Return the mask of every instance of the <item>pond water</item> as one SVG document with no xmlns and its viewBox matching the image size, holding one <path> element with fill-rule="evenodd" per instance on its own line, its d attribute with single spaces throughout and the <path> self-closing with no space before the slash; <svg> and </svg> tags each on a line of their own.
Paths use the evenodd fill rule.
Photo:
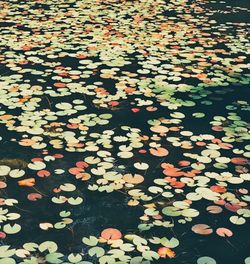
<svg viewBox="0 0 250 264">
<path fill-rule="evenodd" d="M 41 263 L 118 264 L 182 263 L 191 264 L 250 264 L 249 158 L 250 154 L 249 116 L 250 81 L 249 64 L 249 39 L 248 33 L 250 5 L 248 1 L 172 0 L 167 1 L 159 0 L 108 1 L 98 0 L 46 0 L 27 1 L 1 0 L 0 27 L 1 41 L 0 74 L 0 264 L 26 263 L 31 264 Z"/>
</svg>

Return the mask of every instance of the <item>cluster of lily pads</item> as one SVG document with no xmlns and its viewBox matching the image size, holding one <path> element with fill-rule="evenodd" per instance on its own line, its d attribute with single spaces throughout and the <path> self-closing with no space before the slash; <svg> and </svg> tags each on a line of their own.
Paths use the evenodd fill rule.
<svg viewBox="0 0 250 264">
<path fill-rule="evenodd" d="M 231 86 L 246 86 L 250 81 L 249 64 L 247 54 L 249 47 L 246 30 L 248 24 L 231 22 L 218 23 L 213 18 L 217 10 L 207 7 L 208 1 L 169 0 L 108 1 L 98 0 L 47 0 L 26 1 L 2 0 L 1 5 L 0 23 L 1 27 L 0 58 L 0 117 L 1 135 L 0 183 L 0 264 L 24 263 L 29 264 L 51 263 L 106 264 L 137 264 L 164 263 L 181 257 L 183 249 L 182 237 L 176 233 L 184 225 L 188 233 L 195 237 L 211 236 L 220 237 L 226 241 L 240 230 L 250 217 L 249 174 L 250 138 L 247 116 L 250 109 L 247 99 L 239 94 L 234 99 L 230 97 L 234 90 Z M 88 199 L 93 193 L 100 201 L 106 199 L 112 204 L 117 194 L 122 199 L 124 212 L 133 212 L 137 209 L 136 227 L 119 230 L 120 220 L 113 227 L 107 223 L 115 221 L 109 217 L 94 231 L 84 229 L 84 217 L 77 214 L 92 204 Z M 220 264 L 215 257 L 193 254 L 193 264 Z M 203 216 L 224 216 L 223 221 L 207 222 Z M 62 237 L 71 237 L 72 241 L 63 245 Z M 245 264 L 250 264 L 250 257 L 245 256 Z M 24 154 L 20 157 L 13 147 Z M 240 9 L 229 8 L 225 13 Z"/>
</svg>

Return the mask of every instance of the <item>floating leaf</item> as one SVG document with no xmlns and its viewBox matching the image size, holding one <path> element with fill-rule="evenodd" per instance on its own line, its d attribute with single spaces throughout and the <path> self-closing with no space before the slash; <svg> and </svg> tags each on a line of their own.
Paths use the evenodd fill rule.
<svg viewBox="0 0 250 264">
<path fill-rule="evenodd" d="M 78 205 L 82 203 L 83 201 L 84 200 L 80 197 L 75 198 L 71 197 L 68 199 L 68 203 L 72 205 Z"/>
<path fill-rule="evenodd" d="M 45 259 L 48 263 L 59 264 L 63 262 L 63 260 L 59 259 L 63 257 L 63 254 L 59 253 L 49 253 L 51 254 L 47 254 L 45 257 Z"/>
<path fill-rule="evenodd" d="M 10 249 L 10 246 L 4 245 L 2 246 L 0 246 L 0 258 L 7 258 L 13 256 L 15 253 L 15 249 Z"/>
<path fill-rule="evenodd" d="M 197 261 L 197 264 L 216 264 L 216 262 L 213 258 L 205 256 L 204 257 L 200 257 Z"/>
<path fill-rule="evenodd" d="M 165 237 L 161 239 L 161 244 L 166 247 L 169 248 L 174 248 L 178 246 L 179 244 L 179 240 L 173 237 L 174 238 L 168 239 Z"/>
<path fill-rule="evenodd" d="M 237 225 L 241 225 L 245 224 L 246 221 L 245 218 L 237 216 L 231 216 L 230 218 L 230 222 L 232 222 L 232 223 Z"/>
<path fill-rule="evenodd" d="M 219 236 L 226 237 L 231 237 L 233 235 L 232 231 L 226 228 L 218 228 L 217 227 L 216 232 Z"/>
<path fill-rule="evenodd" d="M 155 258 L 156 260 L 159 259 L 159 256 L 156 252 L 152 251 L 148 250 L 150 251 L 144 251 L 142 254 L 143 258 L 148 260 L 153 261 Z"/>
<path fill-rule="evenodd" d="M 112 228 L 108 228 L 104 230 L 103 230 L 101 234 L 101 236 L 103 239 L 110 240 L 110 239 L 113 240 L 117 240 L 121 238 L 122 236 L 121 232 L 119 230 Z"/>
<path fill-rule="evenodd" d="M 68 260 L 72 263 L 77 263 L 81 261 L 82 260 L 82 256 L 79 254 L 71 254 L 68 256 Z"/>
<path fill-rule="evenodd" d="M 99 258 L 100 257 L 104 255 L 105 254 L 105 250 L 103 248 L 99 247 L 95 246 L 97 247 L 94 247 L 88 250 L 88 254 L 91 256 L 95 256 Z"/>
<path fill-rule="evenodd" d="M 178 216 L 182 214 L 182 210 L 181 210 L 178 208 L 172 206 L 168 206 L 168 207 L 163 208 L 162 213 L 168 216 Z"/>
<path fill-rule="evenodd" d="M 56 252 L 57 248 L 58 248 L 56 243 L 52 241 L 46 241 L 42 243 L 39 246 L 39 251 L 42 252 L 46 251 L 46 249 L 49 253 L 53 253 Z"/>
<path fill-rule="evenodd" d="M 96 237 L 92 236 L 88 237 L 90 238 L 84 237 L 82 240 L 82 242 L 87 245 L 90 246 L 96 246 L 98 242 L 98 239 Z"/>
<path fill-rule="evenodd" d="M 12 224 L 7 224 L 3 226 L 3 231 L 8 234 L 14 234 L 18 233 L 21 229 L 21 226 L 18 224 L 10 225 Z"/>
<path fill-rule="evenodd" d="M 213 229 L 208 225 L 204 224 L 198 224 L 196 225 L 195 225 L 192 227 L 192 231 L 198 234 L 203 235 L 208 235 L 212 233 L 213 233 Z"/>
</svg>

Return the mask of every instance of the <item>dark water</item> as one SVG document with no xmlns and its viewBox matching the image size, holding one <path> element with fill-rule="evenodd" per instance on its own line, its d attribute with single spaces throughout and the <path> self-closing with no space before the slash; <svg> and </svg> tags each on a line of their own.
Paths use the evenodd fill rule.
<svg viewBox="0 0 250 264">
<path fill-rule="evenodd" d="M 20 178 L 1 176 L 7 186 L 1 189 L 1 199 L 17 199 L 18 204 L 11 206 L 2 202 L 2 208 L 21 215 L 17 220 L 6 219 L 2 221 L 1 230 L 6 234 L 1 243 L 20 250 L 26 242 L 42 243 L 46 241 L 54 241 L 63 255 L 58 263 L 68 263 L 67 256 L 72 253 L 80 253 L 84 260 L 94 263 L 102 263 L 100 259 L 88 255 L 89 247 L 82 243 L 82 237 L 93 236 L 99 238 L 102 231 L 110 227 L 117 229 L 123 234 L 135 234 L 146 239 L 151 251 L 157 252 L 160 246 L 149 242 L 152 237 L 176 237 L 181 244 L 171 249 L 177 254 L 174 258 L 161 258 L 147 262 L 140 261 L 135 263 L 160 263 L 213 264 L 213 262 L 196 262 L 200 257 L 209 256 L 219 264 L 244 264 L 250 253 L 248 197 L 249 179 L 235 184 L 207 177 L 211 181 L 207 184 L 202 183 L 192 186 L 184 185 L 182 194 L 170 189 L 174 195 L 170 198 L 150 193 L 149 187 L 158 186 L 153 180 L 166 178 L 160 164 L 169 163 L 177 167 L 180 160 L 187 160 L 195 166 L 205 164 L 198 176 L 204 176 L 208 172 L 220 173 L 227 172 L 240 179 L 240 169 L 247 173 L 249 164 L 249 60 L 247 56 L 248 41 L 249 1 L 222 1 L 172 1 L 149 1 L 151 8 L 142 2 L 125 4 L 99 1 L 2 1 L 4 15 L 0 21 L 2 39 L 1 44 L 1 91 L 7 91 L 0 94 L 1 116 L 11 115 L 9 124 L 1 117 L 0 162 L 12 169 L 25 169 L 25 176 Z M 118 157 L 122 143 L 110 136 L 112 147 L 107 147 L 98 141 L 99 150 L 108 151 L 114 159 L 108 162 L 113 164 L 112 170 L 123 175 L 127 173 L 141 173 L 144 178 L 143 183 L 130 187 L 125 186 L 110 192 L 90 190 L 92 185 L 108 185 L 96 182 L 103 177 L 90 171 L 97 166 L 90 163 L 85 171 L 92 176 L 89 180 L 81 181 L 68 171 L 76 162 L 84 160 L 90 156 L 98 156 L 95 150 L 79 151 L 67 134 L 73 131 L 81 144 L 97 140 L 90 133 L 105 135 L 106 131 L 114 131 L 114 136 L 129 137 L 123 126 L 138 129 L 139 136 L 148 136 L 141 146 L 133 149 L 133 157 L 125 159 Z M 208 188 L 214 185 L 224 186 L 230 195 L 234 195 L 238 201 L 220 196 L 221 200 L 246 209 L 246 224 L 236 225 L 229 218 L 238 214 L 222 206 L 223 210 L 220 214 L 210 214 L 206 208 L 217 203 L 205 198 L 195 202 L 190 206 L 199 212 L 199 216 L 187 219 L 185 224 L 178 223 L 178 218 L 164 215 L 161 210 L 167 206 L 173 206 L 174 201 L 185 201 L 187 194 L 202 186 Z M 226 167 L 217 168 L 215 159 L 208 163 L 198 161 L 197 156 L 192 157 L 188 154 L 198 155 L 211 144 L 211 140 L 196 139 L 207 142 L 205 146 L 196 145 L 190 134 L 182 131 L 191 131 L 196 137 L 209 134 L 224 143 L 233 145 L 229 148 L 219 148 L 220 156 L 229 158 L 240 157 L 248 161 L 235 163 L 230 160 Z M 56 263 L 43 258 L 49 253 L 36 250 L 25 257 L 16 254 L 0 255 L 2 263 Z M 138 224 L 153 224 L 154 218 L 142 219 L 147 205 L 152 203 L 164 220 L 174 222 L 174 226 L 170 228 L 154 225 L 149 230 L 139 231 Z M 66 126 L 75 123 L 73 119 L 86 114 L 111 114 L 112 118 L 104 126 L 99 119 L 94 125 L 87 123 L 84 129 L 72 129 Z M 62 194 L 68 197 L 82 197 L 84 202 L 78 205 L 54 203 L 51 198 L 61 196 L 53 190 L 65 183 L 71 183 L 76 189 Z M 160 60 L 160 64 L 176 65 L 184 69 L 182 79 L 164 84 L 156 81 L 162 75 L 178 77 L 178 67 L 167 72 L 162 68 L 152 67 L 159 62 L 150 64 L 148 55 Z M 165 126 L 179 128 L 159 135 L 160 139 L 154 140 L 149 120 L 158 120 L 169 119 Z M 21 146 L 22 139 L 34 137 L 28 130 L 32 127 L 42 127 L 43 131 L 36 134 L 42 139 L 33 139 L 46 144 L 43 148 L 37 149 L 31 146 Z M 44 231 L 38 224 L 45 223 L 54 224 L 61 221 L 59 214 L 63 211 L 69 211 L 72 222 L 61 229 L 53 228 Z M 57 104 L 64 102 L 71 103 L 79 99 L 86 108 L 64 115 L 59 114 Z M 35 158 L 41 158 L 52 175 L 43 178 L 36 175 L 37 171 L 26 166 Z M 154 198 L 148 201 L 141 199 L 138 206 L 128 206 L 131 189 L 139 189 Z M 162 32 L 155 25 L 166 23 L 174 18 L 168 26 L 168 44 L 164 42 L 164 48 L 158 47 L 158 39 L 150 34 Z M 194 233 L 191 229 L 195 224 L 207 224 L 215 231 L 208 236 Z M 193 53 L 198 60 L 189 62 L 183 61 L 182 53 L 170 53 L 179 46 L 187 53 Z M 20 232 L 13 234 L 4 231 L 4 225 L 16 223 L 21 226 Z M 128 95 L 121 95 L 118 84 L 122 82 L 135 89 Z M 131 16 L 144 16 L 145 25 L 139 29 L 131 21 Z M 150 155 L 150 149 L 160 147 L 169 151 L 167 156 Z M 217 132 L 212 129 L 215 116 L 225 117 L 219 126 L 225 129 Z M 181 141 L 192 141 L 192 148 L 172 144 L 171 137 L 177 138 Z M 215 229 L 223 227 L 233 232 L 233 236 L 223 237 L 216 234 Z M 17 181 L 35 177 L 35 186 L 21 186 Z M 181 32 L 189 29 L 195 40 L 186 39 L 179 36 Z M 30 92 L 25 84 L 41 86 L 41 93 Z M 139 170 L 133 166 L 137 161 L 148 164 L 148 170 Z M 38 113 L 54 112 L 57 119 L 50 120 Z M 89 86 L 86 92 L 66 85 L 72 82 L 83 87 Z M 143 61 L 152 66 L 149 72 L 140 73 Z M 41 194 L 41 199 L 30 201 L 26 196 L 31 193 Z M 200 70 L 209 77 L 202 78 L 192 75 L 195 70 Z M 126 253 L 129 257 L 140 256 L 141 250 Z M 107 94 L 102 102 L 98 87 L 104 89 Z M 14 158 L 27 163 L 22 168 L 14 163 Z M 61 149 L 51 143 L 52 139 L 61 140 Z M 50 161 L 45 159 L 56 154 L 63 154 L 60 158 Z M 57 131 L 53 134 L 53 122 L 62 123 Z M 81 64 L 78 57 L 87 54 L 87 62 Z M 117 72 L 107 77 L 102 74 L 108 69 Z M 121 51 L 110 44 L 117 41 L 121 43 Z M 65 88 L 55 87 L 55 82 L 66 83 Z M 205 84 L 206 78 L 215 78 L 210 86 Z M 189 85 L 183 92 L 180 85 L 172 88 L 172 84 Z M 117 259 L 106 263 L 131 263 Z M 195 118 L 195 113 L 205 113 L 203 118 Z M 211 65 L 201 64 L 220 57 Z M 75 80 L 73 76 L 79 76 L 78 70 L 86 72 Z M 157 107 L 156 111 L 148 111 L 147 106 Z M 23 87 L 15 94 L 13 86 Z M 109 251 L 108 244 L 97 244 Z M 98 32 L 98 28 L 105 28 L 108 32 Z M 25 99 L 18 107 L 17 99 Z M 60 175 L 56 173 L 56 169 L 64 169 Z M 28 102 L 32 102 L 27 108 L 21 106 Z M 232 113 L 237 116 L 236 120 L 229 117 Z M 90 48 L 96 43 L 100 45 L 95 49 Z M 144 87 L 151 88 L 151 94 L 146 91 Z M 40 98 L 34 104 L 31 98 Z M 146 154 L 141 154 L 138 150 L 146 150 Z M 142 105 L 147 100 L 151 100 L 150 104 Z M 182 113 L 184 117 L 179 117 L 175 112 Z M 95 24 L 95 30 L 87 31 Z M 31 46 L 25 52 L 24 45 Z M 187 165 L 186 172 L 193 170 Z M 38 119 L 47 121 L 39 124 Z M 149 82 L 143 87 L 142 81 Z M 118 58 L 122 62 L 112 62 Z M 111 102 L 119 102 L 115 107 Z M 31 256 L 37 259 L 31 262 Z M 204 47 L 201 52 L 197 47 Z M 208 24 L 212 19 L 216 22 Z M 212 58 L 208 59 L 210 51 Z M 58 66 L 64 66 L 58 71 Z"/>
</svg>

